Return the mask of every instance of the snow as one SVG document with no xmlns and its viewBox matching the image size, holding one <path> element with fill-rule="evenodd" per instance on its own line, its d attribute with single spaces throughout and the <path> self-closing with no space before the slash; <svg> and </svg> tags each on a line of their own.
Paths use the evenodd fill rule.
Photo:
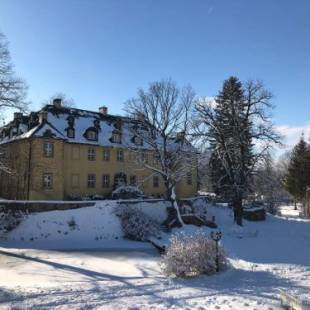
<svg viewBox="0 0 310 310">
<path fill-rule="evenodd" d="M 94 202 L 95 206 L 75 209 L 43 212 L 31 214 L 14 230 L 6 236 L 6 240 L 0 239 L 1 245 L 6 247 L 48 249 L 66 249 L 99 248 L 105 247 L 114 248 L 114 240 L 120 240 L 124 237 L 119 218 L 115 214 L 116 207 L 121 202 L 120 206 L 126 208 L 126 201 L 105 200 Z M 135 208 L 146 213 L 153 219 L 159 222 L 163 222 L 166 218 L 166 212 L 167 202 L 154 200 L 152 201 L 130 200 L 130 205 L 134 205 Z M 73 220 L 75 224 L 73 227 L 68 224 Z M 138 246 L 146 247 L 144 243 L 138 243 Z"/>
<path fill-rule="evenodd" d="M 291 217 L 296 218 L 300 217 L 302 213 L 298 207 L 296 211 L 292 206 L 282 206 L 278 208 L 278 211 L 279 215 L 287 217 Z"/>
<path fill-rule="evenodd" d="M 102 226 L 110 228 L 100 230 L 106 239 L 100 241 L 88 240 L 89 244 L 81 242 L 83 249 L 73 251 L 62 250 L 26 249 L 22 243 L 14 243 L 12 236 L 21 236 L 22 232 L 26 235 L 39 229 L 35 226 L 41 224 L 39 214 L 43 217 L 42 213 L 34 215 L 32 219 L 28 218 L 10 237 L 5 243 L 1 241 L 0 256 L 0 308 L 9 309 L 182 309 L 280 309 L 279 288 L 296 296 L 310 306 L 310 220 L 268 215 L 265 222 L 245 222 L 244 227 L 238 228 L 232 223 L 233 216 L 230 208 L 210 205 L 208 216 L 215 216 L 219 228 L 223 233 L 222 243 L 228 255 L 231 266 L 229 270 L 213 276 L 203 276 L 191 279 L 172 279 L 164 277 L 159 266 L 160 256 L 148 243 L 141 243 L 112 238 L 120 233 L 117 221 L 110 212 L 114 202 L 101 201 L 94 207 L 64 211 L 44 212 L 52 215 L 46 229 L 50 231 L 63 226 L 53 222 L 70 220 L 73 215 L 81 230 L 70 232 L 71 240 L 78 240 L 77 244 L 67 244 L 67 248 L 80 246 L 80 239 L 86 241 L 85 232 L 93 238 L 100 227 L 99 223 L 103 221 Z M 209 234 L 210 229 L 186 225 L 184 229 L 186 234 L 200 229 Z M 35 240 L 29 244 L 38 245 L 41 240 Z M 294 207 L 282 207 L 288 211 Z M 175 229 L 172 233 L 177 233 L 181 229 Z M 94 212 L 91 217 L 89 211 Z M 55 237 L 60 234 L 54 232 Z"/>
</svg>

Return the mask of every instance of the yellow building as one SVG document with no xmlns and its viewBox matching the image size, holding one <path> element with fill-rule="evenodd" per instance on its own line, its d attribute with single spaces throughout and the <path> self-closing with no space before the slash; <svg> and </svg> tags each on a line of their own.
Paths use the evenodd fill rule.
<svg viewBox="0 0 310 310">
<path fill-rule="evenodd" d="M 139 144 L 139 157 L 143 148 L 143 159 L 156 166 L 156 161 L 151 150 L 134 140 L 130 133 L 129 127 L 133 120 L 127 117 L 108 115 L 106 107 L 100 108 L 98 112 L 62 107 L 61 101 L 56 99 L 52 105 L 47 105 L 38 112 L 33 112 L 26 116 L 19 113 L 14 113 L 14 120 L 0 129 L 0 149 L 3 154 L 3 160 L 11 170 L 11 174 L 0 172 L 0 197 L 9 199 L 50 200 L 60 200 L 93 195 L 100 195 L 108 197 L 119 184 L 136 185 L 148 196 L 159 197 L 165 195 L 165 188 L 162 178 L 147 169 L 142 169 L 136 160 L 137 154 L 131 146 Z M 195 162 L 185 177 L 176 185 L 177 197 L 186 197 L 193 196 L 197 191 L 197 168 Z"/>
</svg>

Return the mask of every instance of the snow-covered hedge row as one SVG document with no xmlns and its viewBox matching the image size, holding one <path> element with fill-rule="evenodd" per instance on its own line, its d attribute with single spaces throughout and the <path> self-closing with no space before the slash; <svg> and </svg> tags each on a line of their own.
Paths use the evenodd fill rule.
<svg viewBox="0 0 310 310">
<path fill-rule="evenodd" d="M 180 234 L 174 235 L 171 239 L 171 243 L 167 249 L 166 254 L 162 257 L 162 261 L 161 265 L 164 273 L 170 276 L 183 277 L 190 277 L 205 274 L 211 275 L 216 272 L 216 247 L 215 242 L 202 233 L 198 233 L 193 235 L 186 235 Z M 220 270 L 223 270 L 227 264 L 226 256 L 222 247 L 219 246 L 219 266 Z"/>
</svg>

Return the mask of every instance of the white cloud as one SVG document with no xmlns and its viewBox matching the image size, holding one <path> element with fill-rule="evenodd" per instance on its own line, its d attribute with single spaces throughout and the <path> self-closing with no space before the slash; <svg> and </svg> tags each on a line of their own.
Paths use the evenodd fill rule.
<svg viewBox="0 0 310 310">
<path fill-rule="evenodd" d="M 310 123 L 307 123 L 302 126 L 292 126 L 284 125 L 276 126 L 276 130 L 283 136 L 283 143 L 285 147 L 285 149 L 291 149 L 299 140 L 303 132 L 305 136 L 305 140 L 308 141 L 310 136 Z"/>
</svg>

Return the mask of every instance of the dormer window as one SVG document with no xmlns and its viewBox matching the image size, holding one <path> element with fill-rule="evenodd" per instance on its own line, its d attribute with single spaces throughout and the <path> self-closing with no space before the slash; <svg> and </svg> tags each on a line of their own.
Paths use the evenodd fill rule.
<svg viewBox="0 0 310 310">
<path fill-rule="evenodd" d="M 67 133 L 68 138 L 75 138 L 75 129 L 71 128 L 68 128 Z"/>
<path fill-rule="evenodd" d="M 135 144 L 140 146 L 143 145 L 143 139 L 141 137 L 135 136 L 134 138 L 134 142 Z"/>
<path fill-rule="evenodd" d="M 100 121 L 97 119 L 94 120 L 94 125 L 96 128 L 100 128 Z"/>
<path fill-rule="evenodd" d="M 121 134 L 117 132 L 114 132 L 112 135 L 112 142 L 115 143 L 121 143 Z"/>
<path fill-rule="evenodd" d="M 97 128 L 92 127 L 88 129 L 87 129 L 84 135 L 85 138 L 92 141 L 98 141 L 98 133 L 96 129 Z"/>
</svg>

